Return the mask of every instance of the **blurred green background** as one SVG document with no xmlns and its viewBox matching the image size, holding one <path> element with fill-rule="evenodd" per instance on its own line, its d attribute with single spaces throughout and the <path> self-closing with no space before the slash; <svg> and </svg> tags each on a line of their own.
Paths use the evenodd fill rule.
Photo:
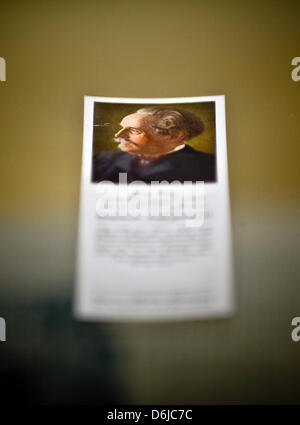
<svg viewBox="0 0 300 425">
<path fill-rule="evenodd" d="M 1 198 L 1 260 L 0 315 L 7 321 L 7 342 L 0 344 L 1 401 L 36 403 L 300 403 L 300 344 L 291 340 L 291 319 L 300 315 L 299 215 L 299 192 L 300 84 L 291 80 L 291 58 L 300 56 L 299 1 L 256 1 L 249 2 L 205 0 L 172 1 L 140 0 L 32 1 L 0 0 L 0 55 L 7 61 L 7 82 L 0 82 Z M 232 319 L 156 324 L 79 324 L 71 319 L 71 304 L 73 291 L 83 128 L 83 96 L 136 97 L 180 97 L 215 95 L 226 94 L 228 155 L 236 283 L 237 312 Z"/>
</svg>

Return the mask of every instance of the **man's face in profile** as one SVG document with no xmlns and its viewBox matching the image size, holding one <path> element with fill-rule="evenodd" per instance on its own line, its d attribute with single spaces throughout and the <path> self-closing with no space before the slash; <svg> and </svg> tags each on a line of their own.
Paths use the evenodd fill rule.
<svg viewBox="0 0 300 425">
<path fill-rule="evenodd" d="M 157 156 L 162 155 L 172 150 L 177 146 L 183 143 L 184 133 L 179 131 L 175 137 L 168 134 L 158 134 L 151 126 L 158 119 L 154 116 L 139 113 L 135 113 L 124 117 L 120 124 L 122 128 L 120 131 L 115 134 L 116 141 L 119 143 L 119 149 L 125 152 L 136 154 Z"/>
</svg>

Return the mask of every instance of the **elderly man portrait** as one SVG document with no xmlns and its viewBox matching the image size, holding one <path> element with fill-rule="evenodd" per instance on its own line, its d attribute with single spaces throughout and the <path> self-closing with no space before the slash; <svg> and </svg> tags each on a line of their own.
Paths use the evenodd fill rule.
<svg viewBox="0 0 300 425">
<path fill-rule="evenodd" d="M 203 132 L 204 128 L 203 122 L 197 115 L 187 110 L 176 108 L 154 107 L 142 108 L 131 114 L 124 117 L 120 123 L 121 129 L 115 134 L 114 139 L 118 144 L 119 151 L 97 153 L 93 155 L 92 182 L 106 181 L 119 182 L 119 173 L 127 173 L 127 183 L 137 180 L 149 183 L 153 181 L 164 181 L 171 182 L 176 180 L 181 182 L 188 181 L 194 181 L 214 182 L 216 178 L 216 172 L 215 155 L 202 152 L 194 149 L 185 143 Z"/>
</svg>

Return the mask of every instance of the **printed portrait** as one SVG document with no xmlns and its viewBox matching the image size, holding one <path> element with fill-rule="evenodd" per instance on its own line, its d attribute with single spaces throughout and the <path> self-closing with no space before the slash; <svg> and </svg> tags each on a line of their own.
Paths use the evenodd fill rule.
<svg viewBox="0 0 300 425">
<path fill-rule="evenodd" d="M 94 108 L 92 182 L 111 181 L 118 184 L 120 173 L 127 173 L 127 182 L 140 181 L 147 183 L 154 181 L 167 182 L 202 181 L 208 183 L 216 182 L 215 127 L 215 106 L 214 102 L 175 104 L 121 104 L 96 102 Z"/>
</svg>

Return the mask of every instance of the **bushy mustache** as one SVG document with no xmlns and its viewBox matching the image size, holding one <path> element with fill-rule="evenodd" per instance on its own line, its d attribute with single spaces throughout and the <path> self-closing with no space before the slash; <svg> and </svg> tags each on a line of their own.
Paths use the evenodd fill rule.
<svg viewBox="0 0 300 425">
<path fill-rule="evenodd" d="M 114 141 L 117 143 L 125 142 L 130 143 L 134 145 L 135 145 L 137 144 L 129 140 L 124 138 L 116 137 L 115 139 L 114 137 Z"/>
</svg>

